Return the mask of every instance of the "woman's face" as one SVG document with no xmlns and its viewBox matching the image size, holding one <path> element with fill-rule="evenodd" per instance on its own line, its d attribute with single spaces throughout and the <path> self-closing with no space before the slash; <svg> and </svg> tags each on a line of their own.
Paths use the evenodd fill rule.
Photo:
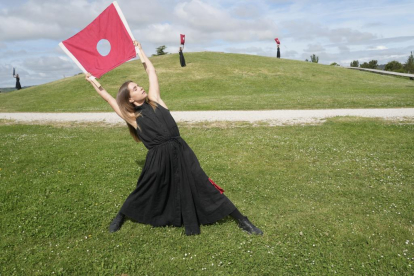
<svg viewBox="0 0 414 276">
<path fill-rule="evenodd" d="M 141 87 L 136 84 L 137 83 L 132 82 L 128 84 L 128 89 L 130 94 L 130 98 L 129 101 L 134 104 L 137 105 L 141 105 L 144 101 L 147 96 L 147 94 L 145 90 Z"/>
</svg>

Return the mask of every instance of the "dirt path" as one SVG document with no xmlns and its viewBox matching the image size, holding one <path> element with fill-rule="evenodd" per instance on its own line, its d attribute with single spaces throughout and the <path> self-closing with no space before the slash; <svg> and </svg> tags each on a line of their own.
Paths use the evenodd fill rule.
<svg viewBox="0 0 414 276">
<path fill-rule="evenodd" d="M 200 122 L 207 121 L 211 122 L 218 121 L 244 121 L 253 123 L 261 121 L 270 123 L 272 125 L 312 124 L 324 122 L 327 118 L 341 116 L 354 116 L 361 117 L 380 118 L 394 120 L 414 119 L 414 108 L 393 108 L 391 109 L 338 109 L 304 110 L 273 110 L 251 111 L 172 111 L 171 113 L 177 122 Z M 124 123 L 113 111 L 112 113 L 0 113 L 0 119 L 7 119 L 22 122 L 103 122 L 111 124 Z"/>
</svg>

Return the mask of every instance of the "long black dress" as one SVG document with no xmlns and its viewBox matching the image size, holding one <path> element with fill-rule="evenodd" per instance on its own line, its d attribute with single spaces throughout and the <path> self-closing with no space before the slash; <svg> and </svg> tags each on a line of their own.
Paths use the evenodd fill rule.
<svg viewBox="0 0 414 276">
<path fill-rule="evenodd" d="M 20 90 L 21 89 L 20 78 L 18 77 L 16 77 L 16 86 L 15 86 L 17 90 Z"/>
<path fill-rule="evenodd" d="M 185 225 L 186 235 L 200 234 L 200 224 L 208 224 L 213 223 L 225 217 L 236 209 L 232 202 L 211 183 L 209 178 L 202 169 L 193 151 L 181 137 L 177 126 L 169 111 L 160 105 L 155 110 L 146 102 L 141 106 L 135 109 L 143 114 L 136 119 L 139 126 L 137 132 L 140 139 L 148 150 L 144 167 L 138 181 L 136 189 L 127 198 L 121 209 L 121 213 L 135 221 L 156 226 L 164 226 L 168 225 L 179 226 Z"/>
<path fill-rule="evenodd" d="M 186 65 L 185 59 L 183 54 L 182 50 L 179 51 L 180 61 L 181 67 L 185 67 Z"/>
</svg>

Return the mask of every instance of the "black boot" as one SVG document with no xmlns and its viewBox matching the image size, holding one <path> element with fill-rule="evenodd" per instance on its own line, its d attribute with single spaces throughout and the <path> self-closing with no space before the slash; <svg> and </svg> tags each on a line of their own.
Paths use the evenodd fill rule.
<svg viewBox="0 0 414 276">
<path fill-rule="evenodd" d="M 125 217 L 123 214 L 119 213 L 118 213 L 116 217 L 114 218 L 109 227 L 109 232 L 113 233 L 121 229 L 122 224 L 124 223 Z"/>
<path fill-rule="evenodd" d="M 263 235 L 263 232 L 249 221 L 247 217 L 245 217 L 243 218 L 238 220 L 238 226 L 242 229 L 246 231 L 250 234 L 261 235 Z"/>
</svg>

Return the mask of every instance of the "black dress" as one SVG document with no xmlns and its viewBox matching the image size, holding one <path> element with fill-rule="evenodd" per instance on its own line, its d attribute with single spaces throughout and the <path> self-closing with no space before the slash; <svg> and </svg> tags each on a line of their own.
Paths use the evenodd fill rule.
<svg viewBox="0 0 414 276">
<path fill-rule="evenodd" d="M 280 56 L 280 50 L 278 46 L 277 51 L 277 58 L 280 58 L 281 54 Z"/>
<path fill-rule="evenodd" d="M 20 78 L 18 77 L 16 77 L 16 89 L 19 90 L 21 89 Z"/>
<path fill-rule="evenodd" d="M 144 167 L 138 181 L 136 189 L 129 195 L 121 209 L 121 213 L 138 222 L 158 226 L 170 225 L 175 226 L 184 226 L 187 235 L 200 233 L 199 225 L 213 223 L 232 213 L 236 208 L 233 204 L 208 177 L 202 169 L 193 151 L 181 137 L 177 126 L 169 111 L 160 105 L 155 110 L 146 102 L 141 106 L 135 109 L 143 114 L 136 119 L 139 126 L 137 132 L 140 139 L 148 150 Z"/>
<path fill-rule="evenodd" d="M 185 59 L 182 51 L 181 50 L 179 51 L 180 61 L 181 67 L 185 67 L 186 65 Z"/>
</svg>

